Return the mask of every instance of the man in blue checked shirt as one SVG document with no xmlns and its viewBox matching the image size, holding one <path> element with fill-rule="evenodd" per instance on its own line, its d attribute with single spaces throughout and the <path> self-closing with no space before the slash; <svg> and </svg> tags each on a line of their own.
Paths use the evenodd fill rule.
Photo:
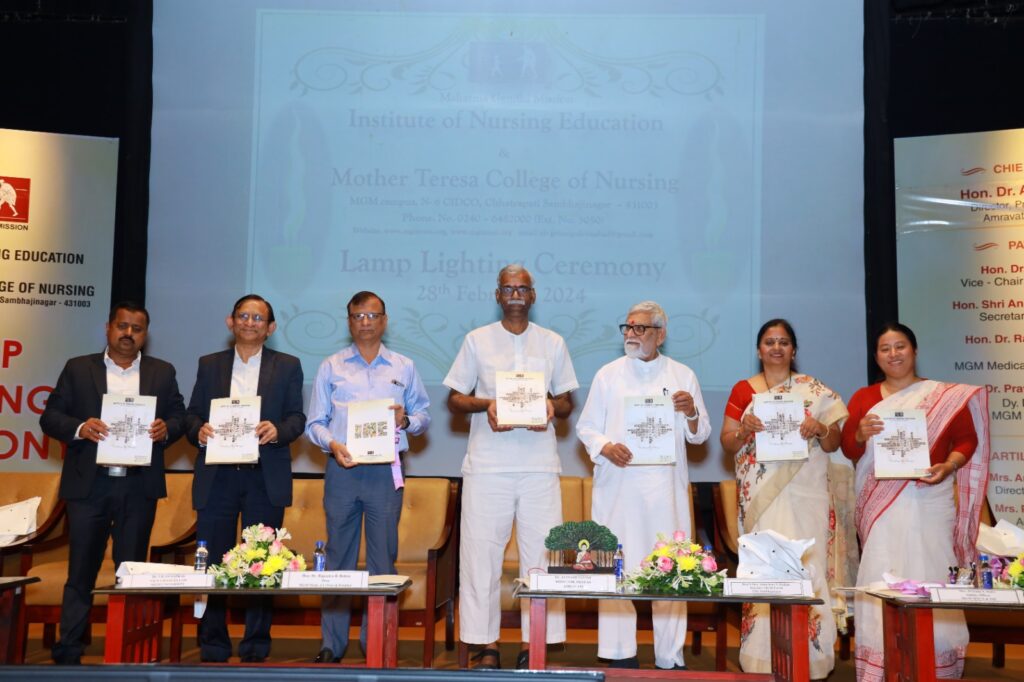
<svg viewBox="0 0 1024 682">
<path fill-rule="evenodd" d="M 397 454 L 408 450 L 407 434 L 424 434 L 430 422 L 429 399 L 411 359 L 387 349 L 381 341 L 388 324 L 385 303 L 380 297 L 367 290 L 353 295 L 347 306 L 352 345 L 327 358 L 320 366 L 314 383 L 306 427 L 307 438 L 331 456 L 325 467 L 324 502 L 327 520 L 327 570 L 351 570 L 356 568 L 361 530 L 365 516 L 367 569 L 371 575 L 394 573 L 398 547 L 398 526 L 402 505 L 404 484 L 400 456 L 392 464 L 356 464 L 346 446 L 348 407 L 350 402 L 391 398 L 398 435 Z M 350 616 L 349 599 L 324 597 L 322 609 L 322 647 L 315 661 L 322 663 L 338 662 L 348 646 Z M 365 626 L 361 637 L 365 648 Z"/>
</svg>

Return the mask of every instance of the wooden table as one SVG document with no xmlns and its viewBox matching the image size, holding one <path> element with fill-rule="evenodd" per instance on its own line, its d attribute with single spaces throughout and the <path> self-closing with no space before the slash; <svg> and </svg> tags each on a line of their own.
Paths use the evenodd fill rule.
<svg viewBox="0 0 1024 682">
<path fill-rule="evenodd" d="M 925 597 L 917 597 L 890 592 L 868 591 L 869 595 L 880 599 L 883 603 L 884 671 L 885 682 L 932 682 L 936 680 L 933 609 L 1010 611 L 1018 613 L 1024 626 L 1024 605 L 1003 604 L 936 603 Z"/>
<path fill-rule="evenodd" d="M 778 682 L 809 682 L 809 606 L 824 604 L 821 599 L 802 597 L 735 597 L 696 595 L 674 595 L 658 593 L 630 592 L 622 593 L 533 591 L 519 585 L 514 594 L 515 598 L 530 599 L 530 624 L 529 669 L 546 670 L 546 616 L 548 599 L 590 599 L 605 600 L 710 602 L 727 604 L 758 603 L 770 603 L 771 653 L 772 674 L 762 674 L 723 672 L 615 669 L 616 677 L 665 678 L 678 679 L 699 679 L 713 681 L 740 680 L 760 680 Z M 723 631 L 715 636 L 726 636 Z"/>
<path fill-rule="evenodd" d="M 127 588 L 105 587 L 94 590 L 94 594 L 108 595 L 106 634 L 104 658 L 105 663 L 151 663 L 159 660 L 162 640 L 164 602 L 169 597 L 184 595 L 256 596 L 305 595 L 362 597 L 366 599 L 367 636 L 366 651 L 366 666 L 370 668 L 393 668 L 397 666 L 398 621 L 398 596 L 412 584 L 410 579 L 400 586 L 382 586 L 372 585 L 366 588 L 269 589 L 212 587 L 208 588 Z"/>
<path fill-rule="evenodd" d="M 23 586 L 40 581 L 39 577 L 0 577 L 0 665 L 15 663 L 15 647 L 19 614 L 24 605 L 25 591 Z"/>
</svg>

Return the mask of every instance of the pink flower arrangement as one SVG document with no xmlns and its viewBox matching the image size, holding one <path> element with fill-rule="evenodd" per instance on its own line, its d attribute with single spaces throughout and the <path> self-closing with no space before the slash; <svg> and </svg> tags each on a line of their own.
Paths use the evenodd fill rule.
<svg viewBox="0 0 1024 682">
<path fill-rule="evenodd" d="M 710 547 L 703 547 L 687 539 L 685 532 L 678 530 L 671 534 L 671 541 L 660 533 L 651 553 L 642 560 L 639 569 L 627 577 L 628 584 L 637 591 L 671 593 L 718 594 L 722 592 L 726 570 L 719 571 L 716 559 L 711 553 Z"/>
<path fill-rule="evenodd" d="M 221 563 L 210 567 L 210 573 L 214 575 L 216 583 L 223 586 L 256 588 L 263 587 L 274 587 L 280 585 L 284 571 L 300 571 L 306 568 L 304 558 L 288 549 L 283 542 L 291 537 L 287 530 L 283 528 L 278 530 L 261 524 L 245 528 L 242 532 L 243 541 L 223 555 Z"/>
</svg>

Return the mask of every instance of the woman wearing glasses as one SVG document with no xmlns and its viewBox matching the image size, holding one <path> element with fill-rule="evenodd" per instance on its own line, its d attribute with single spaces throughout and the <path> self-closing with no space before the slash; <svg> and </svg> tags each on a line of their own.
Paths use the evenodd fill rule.
<svg viewBox="0 0 1024 682">
<path fill-rule="evenodd" d="M 836 627 L 830 595 L 830 553 L 836 550 L 829 479 L 829 454 L 840 446 L 841 422 L 848 414 L 841 397 L 815 378 L 796 372 L 797 338 L 791 326 L 785 319 L 771 319 L 759 329 L 756 347 L 762 371 L 734 386 L 727 404 L 720 440 L 724 450 L 735 457 L 741 533 L 772 530 L 790 538 L 814 538 L 816 542 L 803 557 L 812 570 L 815 596 L 825 601 L 824 605 L 812 607 L 809 627 L 811 675 L 814 679 L 826 678 L 834 666 L 833 646 L 836 638 Z M 765 424 L 753 413 L 754 394 L 784 394 L 802 401 L 804 417 L 799 426 L 800 436 L 807 441 L 807 459 L 763 462 L 758 460 L 755 434 L 765 430 Z M 745 672 L 766 672 L 771 671 L 769 609 L 765 604 L 744 604 L 741 628 L 740 663 Z"/>
<path fill-rule="evenodd" d="M 876 336 L 875 359 L 885 379 L 857 391 L 850 400 L 850 418 L 843 427 L 842 446 L 845 455 L 856 462 L 857 521 L 863 552 L 856 585 L 865 585 L 882 580 L 883 571 L 908 579 L 945 582 L 950 565 L 966 566 L 974 557 L 980 510 L 985 494 L 989 456 L 987 395 L 983 387 L 941 383 L 919 377 L 916 372 L 917 340 L 912 330 L 898 322 L 885 325 Z M 931 466 L 919 480 L 875 478 L 875 438 L 883 429 L 882 410 L 920 409 L 925 411 Z M 881 602 L 873 597 L 857 595 L 855 604 L 857 680 L 881 680 L 883 672 Z M 962 611 L 934 610 L 934 643 L 937 677 L 961 677 L 968 634 Z"/>
</svg>

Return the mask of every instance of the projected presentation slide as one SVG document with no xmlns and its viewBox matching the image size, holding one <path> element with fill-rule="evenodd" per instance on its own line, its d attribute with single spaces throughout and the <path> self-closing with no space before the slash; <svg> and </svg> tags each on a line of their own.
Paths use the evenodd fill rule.
<svg viewBox="0 0 1024 682">
<path fill-rule="evenodd" d="M 624 352 L 618 326 L 633 303 L 655 299 L 670 316 L 664 352 L 695 370 L 716 424 L 731 387 L 757 371 L 754 335 L 765 318 L 787 316 L 799 331 L 801 368 L 848 396 L 863 383 L 862 21 L 860 8 L 847 3 L 647 0 L 394 1 L 326 0 L 156 0 L 154 4 L 154 94 L 147 300 L 155 315 L 150 351 L 177 364 L 183 392 L 190 392 L 197 358 L 231 342 L 222 322 L 235 298 L 252 290 L 274 303 L 278 327 L 269 344 L 301 358 L 308 387 L 321 360 L 351 343 L 344 305 L 357 290 L 376 291 L 388 305 L 387 347 L 413 358 L 430 394 L 434 422 L 411 471 L 454 474 L 465 451 L 465 425 L 446 415 L 444 379 L 466 332 L 499 319 L 495 276 L 508 263 L 521 263 L 534 274 L 537 299 L 530 318 L 565 337 L 579 381 L 577 411 L 597 370 Z M 575 417 L 558 427 L 566 473 L 582 474 L 590 462 L 571 432 Z M 733 468 L 713 439 L 694 466 L 716 480 Z"/>
<path fill-rule="evenodd" d="M 638 295 L 658 299 L 670 315 L 675 356 L 704 363 L 704 381 L 724 386 L 739 342 L 748 347 L 750 321 L 756 317 L 759 178 L 752 172 L 760 146 L 760 21 L 755 17 L 713 17 L 508 15 L 268 12 L 258 14 L 249 289 L 297 304 L 281 322 L 280 348 L 305 358 L 307 374 L 339 344 L 328 331 L 339 325 L 339 290 L 401 291 L 390 314 L 389 347 L 414 357 L 427 383 L 441 383 L 469 325 L 492 320 L 496 274 L 508 262 L 523 263 L 537 278 L 537 319 L 556 328 L 567 338 L 579 376 L 590 377 L 606 361 L 619 333 L 613 325 Z"/>
</svg>

